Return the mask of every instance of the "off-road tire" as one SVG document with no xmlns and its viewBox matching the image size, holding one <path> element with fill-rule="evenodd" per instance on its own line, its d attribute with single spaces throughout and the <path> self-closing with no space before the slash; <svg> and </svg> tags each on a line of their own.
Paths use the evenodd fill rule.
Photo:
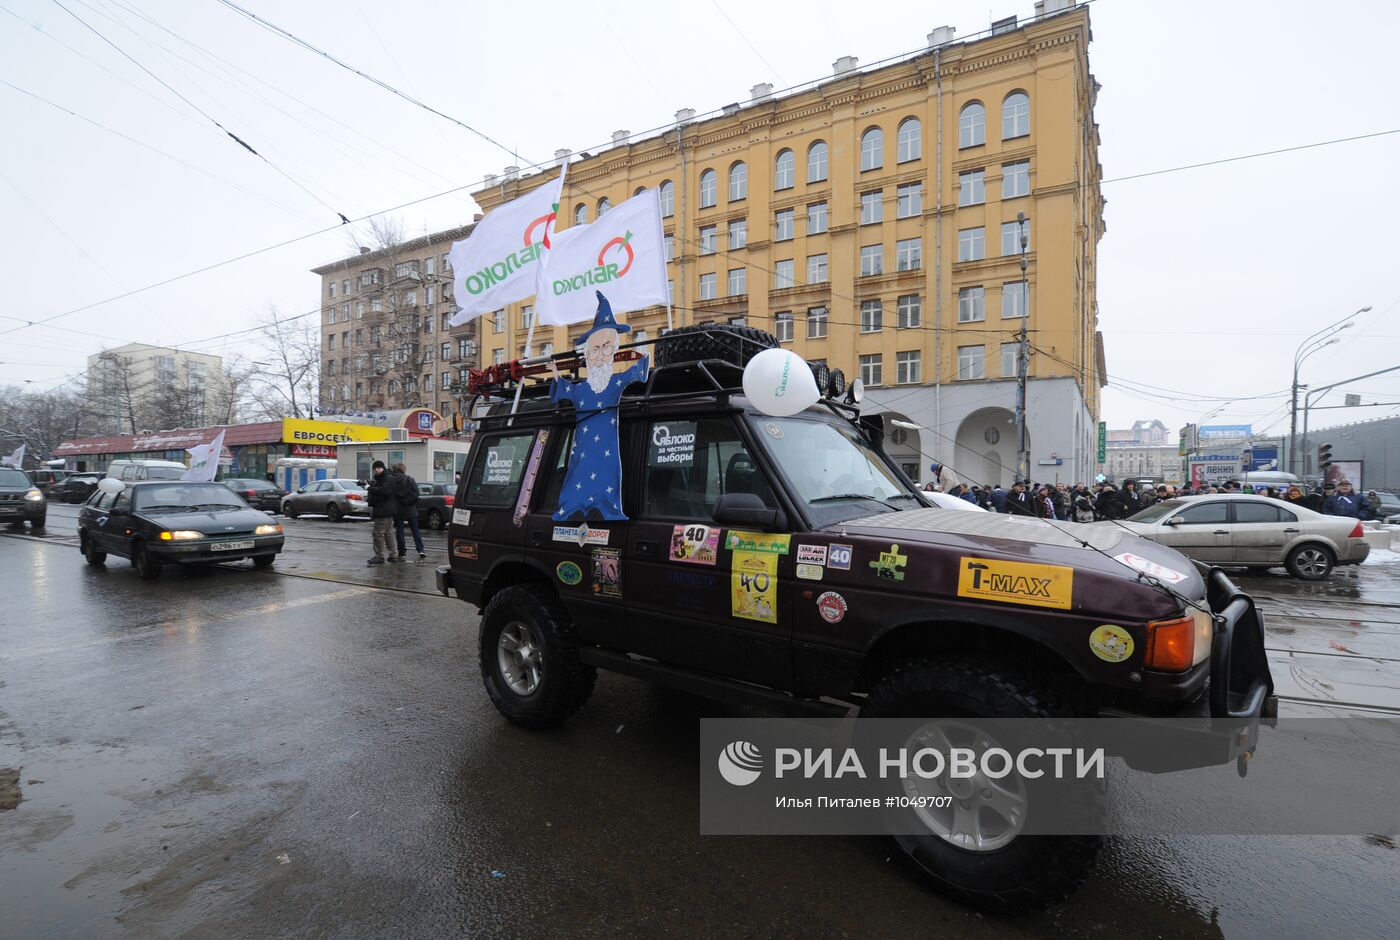
<svg viewBox="0 0 1400 940">
<path fill-rule="evenodd" d="M 255 569 L 263 570 L 270 568 L 274 565 L 276 559 L 276 555 L 265 555 L 263 556 L 256 556 L 252 559 Z"/>
<path fill-rule="evenodd" d="M 132 555 L 132 562 L 141 580 L 153 581 L 159 578 L 162 572 L 162 564 L 151 557 L 149 552 L 144 544 L 138 544 L 135 548 Z"/>
<path fill-rule="evenodd" d="M 1102 844 L 1101 836 L 1020 835 L 1002 849 L 986 852 L 969 852 L 933 834 L 894 836 L 898 845 L 943 892 L 970 906 L 1002 914 L 1039 909 L 1063 899 L 1078 887 L 1092 869 Z M 915 717 L 959 714 L 997 718 L 1068 717 L 1068 710 L 1016 668 L 979 659 L 916 660 L 896 668 L 873 686 L 860 717 Z M 1104 797 L 1102 788 L 1087 781 L 1083 797 L 1094 812 L 1102 812 Z"/>
<path fill-rule="evenodd" d="M 581 663 L 576 629 L 552 588 L 542 584 L 519 584 L 501 590 L 491 599 L 484 612 L 479 633 L 479 664 L 487 693 L 498 710 L 512 722 L 530 729 L 545 729 L 559 725 L 580 708 L 591 695 L 596 679 L 596 668 Z M 502 631 L 511 623 L 522 623 L 536 631 L 542 640 L 539 685 L 529 694 L 521 695 L 512 690 L 499 669 L 498 644 Z"/>
<path fill-rule="evenodd" d="M 665 338 L 656 343 L 656 365 L 662 366 L 706 360 L 722 360 L 742 368 L 756 355 L 766 349 L 778 347 L 780 342 L 771 333 L 756 328 L 724 324 L 697 324 L 676 329 L 666 334 Z"/>
<path fill-rule="evenodd" d="M 107 553 L 94 549 L 89 538 L 85 536 L 81 539 L 80 548 L 81 552 L 89 565 L 96 567 L 100 567 L 106 564 Z"/>
<path fill-rule="evenodd" d="M 1291 549 L 1284 564 L 1291 576 L 1301 580 L 1316 581 L 1326 579 L 1336 565 L 1335 555 L 1326 546 L 1316 543 L 1306 543 Z"/>
<path fill-rule="evenodd" d="M 327 504 L 326 513 L 328 520 L 333 523 L 339 523 L 343 518 L 344 514 L 338 505 L 334 503 Z"/>
<path fill-rule="evenodd" d="M 432 509 L 427 513 L 426 522 L 429 529 L 436 530 L 443 530 L 446 526 L 446 522 L 444 514 L 436 509 Z"/>
</svg>

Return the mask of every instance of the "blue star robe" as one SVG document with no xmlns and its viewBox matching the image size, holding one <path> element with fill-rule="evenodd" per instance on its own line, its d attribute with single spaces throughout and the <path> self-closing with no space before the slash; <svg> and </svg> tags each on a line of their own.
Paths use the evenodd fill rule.
<svg viewBox="0 0 1400 940">
<path fill-rule="evenodd" d="M 621 503 L 621 468 L 617 406 L 624 390 L 630 383 L 646 381 L 649 359 L 644 356 L 625 372 L 613 375 L 603 393 L 594 392 L 586 381 L 554 380 L 551 389 L 551 398 L 556 404 L 565 400 L 572 402 L 579 415 L 560 497 L 561 504 L 553 518 L 563 522 L 578 514 L 586 520 L 590 509 L 597 511 L 603 520 L 627 521 Z"/>
</svg>

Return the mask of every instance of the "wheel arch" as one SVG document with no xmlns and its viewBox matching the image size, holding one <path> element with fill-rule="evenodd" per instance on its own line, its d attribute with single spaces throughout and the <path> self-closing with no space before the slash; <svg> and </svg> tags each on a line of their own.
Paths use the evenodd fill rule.
<svg viewBox="0 0 1400 940">
<path fill-rule="evenodd" d="M 539 584 L 553 589 L 552 583 L 546 572 L 536 564 L 516 559 L 509 559 L 498 562 L 488 574 L 483 584 L 478 606 L 484 609 L 495 595 L 507 587 L 528 583 Z"/>
</svg>

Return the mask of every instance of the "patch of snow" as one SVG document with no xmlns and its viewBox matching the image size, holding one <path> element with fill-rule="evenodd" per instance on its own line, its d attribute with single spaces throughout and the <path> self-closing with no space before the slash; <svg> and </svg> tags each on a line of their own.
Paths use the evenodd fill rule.
<svg viewBox="0 0 1400 940">
<path fill-rule="evenodd" d="M 1387 565 L 1400 564 L 1400 553 L 1394 550 L 1378 549 L 1373 549 L 1362 564 L 1367 565 Z"/>
</svg>

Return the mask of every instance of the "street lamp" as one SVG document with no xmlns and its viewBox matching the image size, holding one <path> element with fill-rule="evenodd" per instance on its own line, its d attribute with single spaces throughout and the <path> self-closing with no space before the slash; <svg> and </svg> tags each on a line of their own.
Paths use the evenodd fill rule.
<svg viewBox="0 0 1400 940">
<path fill-rule="evenodd" d="M 1297 418 L 1298 406 L 1299 374 L 1301 365 L 1304 360 L 1325 346 L 1338 342 L 1340 338 L 1335 334 L 1354 325 L 1354 318 L 1371 310 L 1372 306 L 1366 306 L 1306 338 L 1299 346 L 1295 352 L 1291 390 L 1291 418 L 1289 442 L 1289 467 L 1291 471 L 1296 467 Z"/>
</svg>

